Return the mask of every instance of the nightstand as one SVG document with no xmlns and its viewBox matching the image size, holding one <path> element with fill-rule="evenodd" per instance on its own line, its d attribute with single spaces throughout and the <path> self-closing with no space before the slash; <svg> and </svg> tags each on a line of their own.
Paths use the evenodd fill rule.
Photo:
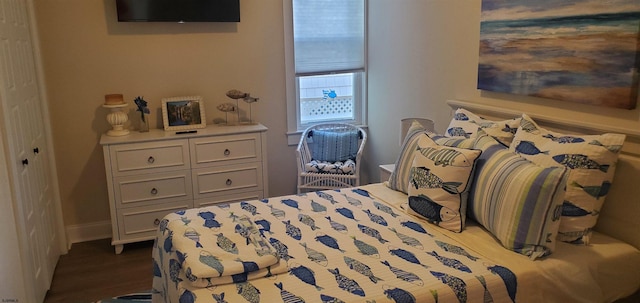
<svg viewBox="0 0 640 303">
<path fill-rule="evenodd" d="M 395 168 L 395 164 L 385 164 L 383 165 L 379 165 L 379 170 L 380 182 L 383 182 L 388 181 L 391 174 Z"/>
</svg>

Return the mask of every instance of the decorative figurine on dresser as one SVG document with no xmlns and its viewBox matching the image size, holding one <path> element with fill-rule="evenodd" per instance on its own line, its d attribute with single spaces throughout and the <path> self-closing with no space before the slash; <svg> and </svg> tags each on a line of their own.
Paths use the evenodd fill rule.
<svg viewBox="0 0 640 303">
<path fill-rule="evenodd" d="M 224 203 L 268 197 L 268 189 L 266 135 L 267 128 L 260 124 L 230 126 L 206 125 L 204 118 L 204 109 L 200 97 L 176 97 L 163 100 L 163 120 L 172 121 L 173 125 L 164 129 L 151 129 L 147 132 L 131 132 L 127 135 L 119 136 L 102 135 L 100 142 L 103 148 L 112 226 L 112 243 L 117 254 L 123 252 L 123 244 L 153 239 L 158 225 L 163 217 L 171 212 L 218 203 Z M 197 106 L 181 107 L 180 99 L 199 101 Z M 176 121 L 192 121 L 193 129 L 187 125 L 178 125 Z M 193 116 L 202 110 L 202 121 Z"/>
</svg>

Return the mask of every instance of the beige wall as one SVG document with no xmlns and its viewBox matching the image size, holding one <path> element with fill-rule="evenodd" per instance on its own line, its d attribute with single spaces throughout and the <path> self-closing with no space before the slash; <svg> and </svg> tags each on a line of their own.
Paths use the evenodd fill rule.
<svg viewBox="0 0 640 303">
<path fill-rule="evenodd" d="M 101 107 L 105 94 L 121 92 L 134 110 L 133 99 L 140 94 L 150 103 L 152 127 L 161 128 L 160 112 L 161 98 L 174 96 L 199 95 L 205 100 L 207 122 L 225 118 L 216 108 L 218 104 L 231 101 L 224 93 L 230 89 L 239 89 L 261 98 L 252 109 L 253 118 L 268 127 L 268 163 L 271 177 L 269 187 L 271 195 L 293 194 L 295 187 L 294 149 L 286 145 L 286 123 L 282 8 L 281 1 L 241 0 L 241 23 L 117 23 L 114 0 L 35 0 L 35 7 L 42 48 L 48 100 L 50 104 L 53 136 L 65 225 L 75 225 L 109 220 L 108 200 L 103 157 L 99 139 L 110 127 L 105 118 L 107 110 Z M 136 117 L 132 111 L 130 118 Z"/>
<path fill-rule="evenodd" d="M 202 23 L 198 24 L 118 23 L 115 16 L 115 0 L 35 0 L 45 67 L 65 224 L 70 225 L 109 220 L 109 215 L 102 152 L 98 143 L 100 135 L 109 129 L 102 104 L 104 93 L 123 93 L 128 101 L 142 94 L 154 110 L 151 124 L 160 127 L 161 123 L 157 120 L 161 97 L 195 94 L 205 97 L 208 120 L 224 117 L 214 108 L 218 103 L 228 102 L 224 94 L 230 88 L 245 90 L 261 98 L 253 112 L 257 119 L 268 127 L 270 194 L 274 196 L 293 193 L 295 189 L 294 151 L 286 143 L 286 120 L 282 8 L 282 0 L 241 0 L 241 22 L 232 24 Z M 369 139 L 364 161 L 366 174 L 377 182 L 377 164 L 394 162 L 399 150 L 398 138 L 400 118 L 420 116 L 435 119 L 437 130 L 442 131 L 448 124 L 451 112 L 444 100 L 460 99 L 555 117 L 569 116 L 575 119 L 640 130 L 640 111 L 589 106 L 566 102 L 483 92 L 476 89 L 480 11 L 481 0 L 370 0 L 369 61 Z"/>
</svg>

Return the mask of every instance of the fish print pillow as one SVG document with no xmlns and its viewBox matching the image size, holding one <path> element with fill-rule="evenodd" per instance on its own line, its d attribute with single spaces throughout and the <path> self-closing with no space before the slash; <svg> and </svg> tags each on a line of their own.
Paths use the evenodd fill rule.
<svg viewBox="0 0 640 303">
<path fill-rule="evenodd" d="M 612 183 L 619 154 L 625 139 L 625 135 L 608 133 L 600 135 L 573 136 L 547 130 L 539 126 L 527 115 L 523 113 L 521 125 L 515 136 L 510 150 L 539 165 L 550 167 L 567 167 L 569 174 L 565 197 L 562 206 L 562 214 L 558 236 L 558 240 L 578 244 L 589 244 L 592 228 L 596 225 L 599 214 Z"/>
<path fill-rule="evenodd" d="M 455 112 L 453 117 L 445 133 L 445 136 L 452 137 L 460 137 L 469 138 L 478 132 L 478 129 L 482 129 L 484 132 L 493 137 L 498 141 L 506 146 L 510 145 L 520 123 L 520 119 L 519 117 L 512 119 L 500 121 L 493 121 L 485 119 L 469 111 L 459 107 Z"/>
<path fill-rule="evenodd" d="M 481 154 L 481 150 L 463 149 L 438 145 L 427 134 L 422 134 L 418 140 L 410 172 L 408 192 L 408 213 L 424 218 L 429 222 L 455 232 L 463 231 L 466 215 L 466 202 L 472 178 L 472 173 L 476 160 Z"/>
</svg>

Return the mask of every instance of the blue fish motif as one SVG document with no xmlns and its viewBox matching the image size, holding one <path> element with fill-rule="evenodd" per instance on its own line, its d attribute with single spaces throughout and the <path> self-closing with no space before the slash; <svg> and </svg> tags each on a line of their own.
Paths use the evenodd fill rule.
<svg viewBox="0 0 640 303">
<path fill-rule="evenodd" d="M 388 297 L 387 298 L 394 300 L 397 303 L 412 303 L 416 302 L 416 300 L 414 296 L 409 292 L 399 288 L 388 288 L 384 290 L 384 294 Z"/>
<path fill-rule="evenodd" d="M 163 236 L 165 232 L 166 231 L 168 226 L 169 220 L 165 218 L 166 219 L 162 219 L 159 224 L 158 229 L 162 234 Z"/>
<path fill-rule="evenodd" d="M 200 234 L 194 229 L 192 228 L 188 228 L 184 233 L 184 237 L 194 241 L 196 245 L 197 248 L 201 248 L 203 247 L 201 243 L 199 242 L 200 238 Z"/>
<path fill-rule="evenodd" d="M 319 235 L 315 237 L 315 240 L 318 241 L 326 246 L 331 248 L 336 249 L 342 252 L 345 252 L 345 250 L 340 249 L 340 248 L 337 241 L 332 237 L 328 235 Z"/>
<path fill-rule="evenodd" d="M 472 133 L 468 133 L 461 127 L 452 127 L 448 129 L 447 132 L 449 135 L 454 137 L 458 136 L 462 137 L 469 138 Z"/>
<path fill-rule="evenodd" d="M 315 200 L 311 200 L 311 205 L 313 212 L 326 212 L 327 210 L 327 208 L 323 205 L 319 203 L 314 201 Z"/>
<path fill-rule="evenodd" d="M 178 288 L 178 284 L 182 281 L 183 281 L 179 276 L 180 271 L 182 270 L 182 266 L 180 262 L 174 259 L 170 259 L 169 262 L 169 276 L 170 280 L 176 284 L 176 288 Z"/>
<path fill-rule="evenodd" d="M 254 223 L 260 226 L 259 231 L 262 237 L 263 235 L 264 237 L 264 232 L 268 232 L 269 234 L 273 234 L 273 232 L 271 230 L 271 223 L 265 219 L 261 218 L 259 219 L 254 221 Z"/>
<path fill-rule="evenodd" d="M 199 215 L 204 221 L 203 226 L 209 228 L 217 228 L 221 227 L 221 224 L 217 221 L 215 220 L 215 216 L 216 216 L 213 212 L 207 211 L 206 212 L 202 212 L 198 213 L 198 217 Z"/>
<path fill-rule="evenodd" d="M 355 219 L 353 212 L 350 209 L 346 208 L 338 208 L 334 209 L 339 213 L 345 217 L 353 220 L 357 221 L 359 220 Z"/>
<path fill-rule="evenodd" d="M 280 289 L 280 294 L 283 301 L 283 302 L 292 303 L 303 303 L 305 302 L 301 297 L 297 296 L 286 290 L 284 290 L 282 282 L 278 283 L 274 283 L 275 286 L 279 289 Z"/>
<path fill-rule="evenodd" d="M 162 277 L 162 271 L 156 260 L 153 260 L 153 276 L 156 277 Z"/>
<path fill-rule="evenodd" d="M 437 240 L 435 240 L 436 244 L 444 250 L 452 253 L 467 257 L 468 258 L 473 261 L 479 260 L 478 259 L 478 258 L 471 255 L 463 248 L 452 244 L 447 243 Z"/>
<path fill-rule="evenodd" d="M 394 212 L 392 208 L 377 201 L 374 201 L 373 203 L 376 208 L 381 211 L 390 215 L 395 218 L 396 217 L 400 216 Z"/>
<path fill-rule="evenodd" d="M 337 298 L 328 295 L 322 294 L 321 293 L 320 298 L 323 303 L 345 303 L 345 302 Z"/>
<path fill-rule="evenodd" d="M 354 244 L 358 249 L 359 252 L 365 255 L 372 256 L 376 258 L 379 258 L 379 253 L 378 249 L 374 246 L 370 245 L 363 241 L 359 240 L 355 237 L 351 236 L 354 240 Z"/>
<path fill-rule="evenodd" d="M 364 210 L 364 211 L 372 222 L 385 226 L 389 225 L 388 224 L 385 219 L 381 216 L 373 213 L 368 209 L 366 210 Z"/>
<path fill-rule="evenodd" d="M 252 231 L 250 227 L 242 224 L 236 224 L 234 231 L 246 239 L 246 245 L 250 244 L 251 242 L 251 233 Z"/>
<path fill-rule="evenodd" d="M 280 219 L 284 218 L 286 214 L 285 213 L 283 210 L 276 208 L 271 205 L 267 205 L 271 208 L 271 214 L 275 217 L 279 219 Z"/>
<path fill-rule="evenodd" d="M 309 215 L 303 214 L 299 214 L 298 217 L 299 221 L 304 224 L 310 227 L 312 230 L 321 229 L 315 225 L 315 220 L 311 217 Z"/>
<path fill-rule="evenodd" d="M 250 303 L 259 303 L 260 301 L 260 290 L 258 289 L 250 283 L 248 282 L 244 282 L 240 283 L 236 283 L 235 286 L 236 284 L 237 293 Z"/>
<path fill-rule="evenodd" d="M 339 202 L 335 200 L 332 195 L 329 194 L 324 191 L 318 191 L 315 193 L 319 196 L 318 197 L 328 200 L 331 204 L 335 204 Z"/>
<path fill-rule="evenodd" d="M 518 128 L 516 127 L 511 127 L 507 124 L 505 124 L 505 127 L 501 129 L 501 131 L 510 133 L 514 135 L 515 135 L 515 132 L 516 134 Z"/>
<path fill-rule="evenodd" d="M 300 210 L 298 204 L 298 202 L 294 200 L 290 199 L 284 199 L 280 202 L 290 207 Z"/>
<path fill-rule="evenodd" d="M 189 281 L 194 282 L 198 280 L 198 277 L 194 276 L 190 267 L 187 267 L 185 271 L 185 275 Z"/>
<path fill-rule="evenodd" d="M 487 287 L 487 285 L 486 281 L 483 276 L 476 276 L 476 277 L 480 282 L 483 286 L 484 290 L 484 302 L 494 302 L 493 298 Z"/>
<path fill-rule="evenodd" d="M 217 302 L 215 303 L 228 303 L 228 302 L 224 300 L 225 294 L 223 291 L 222 293 L 218 294 L 212 294 L 213 299 Z"/>
<path fill-rule="evenodd" d="M 403 249 L 399 248 L 395 249 L 390 249 L 389 252 L 391 254 L 401 258 L 407 261 L 421 266 L 425 268 L 429 268 L 429 266 L 422 264 L 420 260 L 412 253 Z"/>
<path fill-rule="evenodd" d="M 455 113 L 454 116 L 454 120 L 461 121 L 468 121 L 469 119 L 469 118 L 466 114 L 462 113 Z"/>
<path fill-rule="evenodd" d="M 374 275 L 370 267 L 363 263 L 355 259 L 344 256 L 343 259 L 345 263 L 351 269 L 369 278 L 373 283 L 377 283 L 377 282 L 382 280 Z"/>
<path fill-rule="evenodd" d="M 423 246 L 421 242 L 415 238 L 411 237 L 399 232 L 394 228 L 388 228 L 397 235 L 402 241 L 405 244 L 416 248 L 423 249 Z"/>
<path fill-rule="evenodd" d="M 342 233 L 346 233 L 348 230 L 346 226 L 338 222 L 334 221 L 328 216 L 327 217 L 324 217 L 329 220 L 331 227 L 335 230 Z"/>
<path fill-rule="evenodd" d="M 592 212 L 590 212 L 568 201 L 564 201 L 562 205 L 562 214 L 563 216 L 572 217 L 581 217 L 586 216 L 592 214 Z"/>
<path fill-rule="evenodd" d="M 538 129 L 535 124 L 531 121 L 526 119 L 521 119 L 521 121 L 520 128 L 527 132 L 531 133 L 537 131 Z"/>
<path fill-rule="evenodd" d="M 210 253 L 210 252 L 202 250 L 204 251 L 200 251 L 199 260 L 202 263 L 212 268 L 218 272 L 220 277 L 222 275 L 224 271 L 224 266 L 220 261 L 220 259 Z"/>
<path fill-rule="evenodd" d="M 184 263 L 185 259 L 186 259 L 187 255 L 177 250 L 176 251 L 176 255 L 177 259 L 181 264 Z"/>
<path fill-rule="evenodd" d="M 572 186 L 580 188 L 586 193 L 595 198 L 598 199 L 607 195 L 609 191 L 611 186 L 611 182 L 607 181 L 601 182 L 603 183 L 599 186 L 584 186 L 580 184 L 575 181 L 571 182 L 571 186 Z"/>
<path fill-rule="evenodd" d="M 239 216 L 235 214 L 233 213 L 235 212 L 229 212 L 229 214 L 228 218 L 231 218 L 234 223 L 238 220 L 239 220 Z"/>
<path fill-rule="evenodd" d="M 363 297 L 366 295 L 364 291 L 355 280 L 349 278 L 341 274 L 340 273 L 338 268 L 334 269 L 328 269 L 328 271 L 334 275 L 337 283 L 338 283 L 338 287 L 353 294 Z"/>
<path fill-rule="evenodd" d="M 435 251 L 431 251 L 433 252 L 425 252 L 428 254 L 434 257 L 444 265 L 464 272 L 471 273 L 471 269 L 458 260 L 438 255 Z"/>
<path fill-rule="evenodd" d="M 542 137 L 550 139 L 555 142 L 562 144 L 575 143 L 581 143 L 586 141 L 582 138 L 570 136 L 565 136 L 555 137 L 555 136 L 551 134 L 547 134 Z"/>
<path fill-rule="evenodd" d="M 247 202 L 243 201 L 240 204 L 242 209 L 250 213 L 255 216 L 257 213 L 258 215 L 257 209 L 255 206 Z"/>
<path fill-rule="evenodd" d="M 183 222 L 185 226 L 189 224 L 192 220 L 187 217 L 182 217 L 180 218 L 182 222 Z"/>
<path fill-rule="evenodd" d="M 382 238 L 382 236 L 379 232 L 379 231 L 373 228 L 360 224 L 358 224 L 358 228 L 359 228 L 361 232 L 374 238 L 378 240 L 381 243 L 383 243 L 390 242 Z"/>
<path fill-rule="evenodd" d="M 291 267 L 289 273 L 290 274 L 295 276 L 303 282 L 313 286 L 318 290 L 324 289 L 316 284 L 315 273 L 310 269 L 302 265 L 300 265 L 296 267 Z"/>
<path fill-rule="evenodd" d="M 548 155 L 550 151 L 542 151 L 536 147 L 535 143 L 534 143 L 530 141 L 524 141 L 524 140 L 519 142 L 515 149 L 516 153 L 524 154 L 529 155 L 533 155 L 544 154 Z"/>
<path fill-rule="evenodd" d="M 420 225 L 421 224 L 412 221 L 404 221 L 406 222 L 401 222 L 401 225 L 408 228 L 420 233 L 426 234 L 432 237 L 434 236 L 430 234 Z"/>
<path fill-rule="evenodd" d="M 178 210 L 180 211 L 176 211 L 175 213 L 181 216 L 183 216 L 186 212 L 186 210 Z"/>
<path fill-rule="evenodd" d="M 594 140 L 588 143 L 591 145 L 593 145 L 600 146 L 604 148 L 613 153 L 618 153 L 622 149 L 622 145 L 605 145 L 601 143 L 601 142 L 597 140 Z"/>
<path fill-rule="evenodd" d="M 358 188 L 354 188 L 356 189 L 352 189 L 352 193 L 353 192 L 366 197 L 370 197 L 370 195 L 368 191 Z"/>
<path fill-rule="evenodd" d="M 246 273 L 252 272 L 256 271 L 260 269 L 257 263 L 250 261 L 244 261 L 238 258 L 236 258 L 235 261 L 242 263 L 243 267 L 243 272 Z"/>
<path fill-rule="evenodd" d="M 419 286 L 423 286 L 425 284 L 424 283 L 420 277 L 412 273 L 408 272 L 396 267 L 392 266 L 389 262 L 385 260 L 386 261 L 381 261 L 381 263 L 387 266 L 391 271 L 391 272 L 395 274 L 397 278 L 402 280 Z"/>
<path fill-rule="evenodd" d="M 348 203 L 356 207 L 361 208 L 362 208 L 362 202 L 359 200 L 351 197 L 345 194 L 342 195 L 346 198 L 346 199 Z"/>
<path fill-rule="evenodd" d="M 589 157 L 584 155 L 578 154 L 563 154 L 557 155 L 552 157 L 556 162 L 572 169 L 597 169 L 605 173 L 608 172 L 610 165 L 601 165 L 595 161 L 588 158 Z"/>
<path fill-rule="evenodd" d="M 459 301 L 460 302 L 466 302 L 467 298 L 466 283 L 461 279 L 451 275 L 445 273 L 430 271 L 432 275 L 450 287 L 455 294 Z"/>
<path fill-rule="evenodd" d="M 196 301 L 196 295 L 192 292 L 186 289 L 185 289 L 183 293 L 180 295 L 179 299 L 179 303 L 192 303 Z"/>
<path fill-rule="evenodd" d="M 305 252 L 307 253 L 308 259 L 309 259 L 323 266 L 325 266 L 328 264 L 328 260 L 325 254 L 309 247 L 304 242 L 302 243 L 298 243 L 305 248 Z"/>
<path fill-rule="evenodd" d="M 423 188 L 427 188 L 431 189 L 436 188 L 440 188 L 451 194 L 460 194 L 460 190 L 457 188 L 462 185 L 462 182 L 450 181 L 452 182 L 446 182 L 436 175 L 432 173 L 430 169 L 426 167 L 412 167 L 410 170 L 410 182 L 416 189 Z"/>
<path fill-rule="evenodd" d="M 288 247 L 283 243 L 277 239 L 275 238 L 270 238 L 269 241 L 270 243 L 276 251 L 277 254 L 280 259 L 283 259 L 288 262 L 288 260 L 294 258 L 288 254 Z"/>
<path fill-rule="evenodd" d="M 286 221 L 282 221 L 283 224 L 285 224 L 286 234 L 293 238 L 297 240 L 299 240 L 302 238 L 302 234 L 300 229 L 292 224 L 291 225 L 290 220 Z"/>
<path fill-rule="evenodd" d="M 515 301 L 517 290 L 517 277 L 512 271 L 505 267 L 497 265 L 487 267 L 491 272 L 499 276 L 504 282 L 508 293 L 513 302 L 517 302 Z"/>
<path fill-rule="evenodd" d="M 409 207 L 414 211 L 422 216 L 431 222 L 435 223 L 437 225 L 441 222 L 447 222 L 455 219 L 458 217 L 452 210 L 445 207 L 435 202 L 427 196 L 423 195 L 417 196 L 409 196 L 408 203 Z"/>
<path fill-rule="evenodd" d="M 268 198 L 263 198 L 265 199 L 259 199 L 259 201 L 263 203 L 268 204 L 269 200 Z"/>
<path fill-rule="evenodd" d="M 238 254 L 238 249 L 236 245 L 233 241 L 226 237 L 221 233 L 220 233 L 215 236 L 217 236 L 217 240 L 216 244 L 222 249 L 227 252 L 234 254 Z"/>
<path fill-rule="evenodd" d="M 169 234 L 168 235 L 165 239 L 163 244 L 163 248 L 166 254 L 172 251 L 173 247 L 173 231 L 169 230 Z"/>
</svg>

